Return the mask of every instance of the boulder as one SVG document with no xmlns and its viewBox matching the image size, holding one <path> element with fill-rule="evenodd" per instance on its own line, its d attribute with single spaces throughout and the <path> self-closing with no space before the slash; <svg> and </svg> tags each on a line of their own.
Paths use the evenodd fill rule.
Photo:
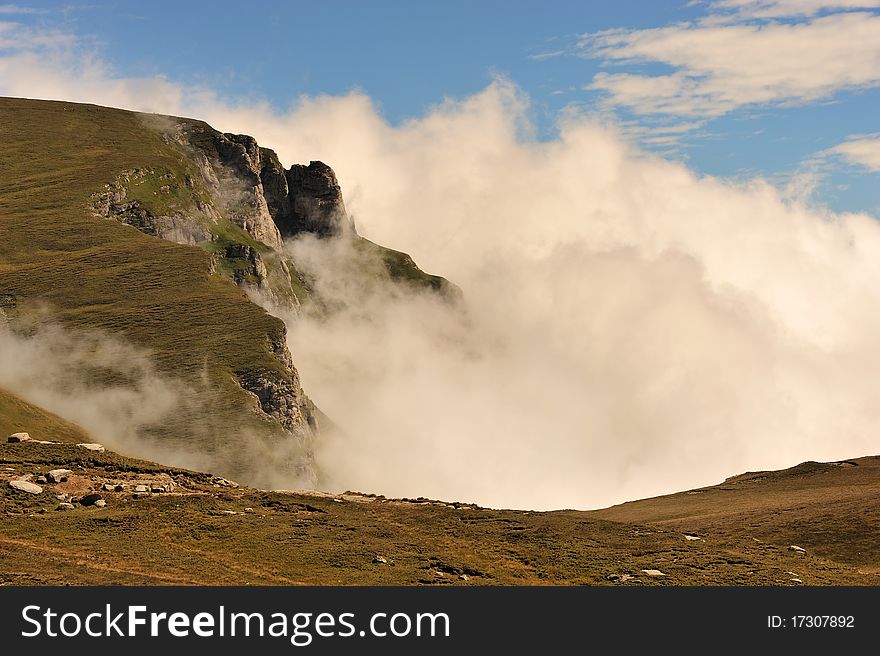
<svg viewBox="0 0 880 656">
<path fill-rule="evenodd" d="M 48 479 L 44 476 L 38 476 L 34 481 L 38 484 L 43 485 L 48 483 Z"/>
<path fill-rule="evenodd" d="M 148 487 L 145 485 L 137 485 L 133 490 L 137 493 L 145 493 L 149 491 Z"/>
<path fill-rule="evenodd" d="M 98 493 L 90 493 L 83 496 L 79 501 L 80 505 L 88 506 L 95 505 L 99 501 L 103 500 L 102 496 Z"/>
<path fill-rule="evenodd" d="M 16 490 L 32 494 L 40 494 L 43 492 L 43 488 L 36 484 L 28 481 L 18 480 L 12 480 L 8 484 Z"/>
<path fill-rule="evenodd" d="M 655 569 L 642 569 L 641 572 L 648 576 L 654 577 L 658 577 L 667 576 L 662 571 Z"/>
<path fill-rule="evenodd" d="M 53 469 L 46 473 L 46 477 L 49 482 L 54 483 L 59 483 L 64 482 L 68 480 L 68 476 L 72 473 L 70 469 Z"/>
<path fill-rule="evenodd" d="M 96 443 L 80 443 L 76 445 L 91 451 L 102 452 L 106 451 L 103 445 Z"/>
<path fill-rule="evenodd" d="M 74 505 L 70 503 L 65 502 L 59 503 L 55 510 L 57 511 L 70 511 L 75 509 Z"/>
<path fill-rule="evenodd" d="M 10 435 L 7 440 L 8 443 L 17 443 L 24 442 L 32 440 L 30 436 L 27 432 L 17 432 Z"/>
<path fill-rule="evenodd" d="M 100 499 L 96 501 L 95 500 L 94 506 L 97 508 L 102 508 L 106 506 L 107 505 L 105 500 L 101 499 Z"/>
</svg>

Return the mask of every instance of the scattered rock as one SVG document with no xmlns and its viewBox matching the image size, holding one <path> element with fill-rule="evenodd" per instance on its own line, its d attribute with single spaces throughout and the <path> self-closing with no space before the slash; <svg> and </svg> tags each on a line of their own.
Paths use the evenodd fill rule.
<svg viewBox="0 0 880 656">
<path fill-rule="evenodd" d="M 375 564 L 387 564 L 387 559 L 382 556 L 377 556 L 371 561 Z"/>
<path fill-rule="evenodd" d="M 631 574 L 612 574 L 607 577 L 608 580 L 618 582 L 625 582 L 634 578 Z"/>
<path fill-rule="evenodd" d="M 148 487 L 142 484 L 140 485 L 135 486 L 134 491 L 137 493 L 145 493 L 149 491 Z"/>
<path fill-rule="evenodd" d="M 61 493 L 56 495 L 56 498 L 61 501 L 65 501 L 68 499 L 68 495 L 63 493 Z"/>
<path fill-rule="evenodd" d="M 65 502 L 61 502 L 56 508 L 56 511 L 71 511 L 75 509 L 74 505 L 70 503 Z"/>
<path fill-rule="evenodd" d="M 803 548 L 797 545 L 793 545 L 789 546 L 789 551 L 793 551 L 799 554 L 806 554 L 806 550 Z"/>
<path fill-rule="evenodd" d="M 792 577 L 791 582 L 798 583 L 802 584 L 803 582 L 801 579 L 797 578 L 793 578 Z"/>
<path fill-rule="evenodd" d="M 78 443 L 77 446 L 90 450 L 90 451 L 103 452 L 105 451 L 105 447 L 101 444 L 97 443 Z"/>
<path fill-rule="evenodd" d="M 24 442 L 32 440 L 30 436 L 27 432 L 18 432 L 10 435 L 7 440 L 8 443 L 19 443 Z"/>
<path fill-rule="evenodd" d="M 48 483 L 48 481 L 47 477 L 43 476 L 38 476 L 35 482 L 38 484 L 43 485 Z"/>
<path fill-rule="evenodd" d="M 115 491 L 115 486 L 111 484 L 105 483 L 102 486 L 102 490 L 107 492 L 111 492 Z"/>
<path fill-rule="evenodd" d="M 98 493 L 90 493 L 83 496 L 79 501 L 80 505 L 88 506 L 95 505 L 99 501 L 103 500 L 102 496 Z"/>
<path fill-rule="evenodd" d="M 28 481 L 20 480 L 13 480 L 8 483 L 13 489 L 32 494 L 40 494 L 43 492 L 43 488 L 36 484 Z"/>
<path fill-rule="evenodd" d="M 47 472 L 46 477 L 50 482 L 55 483 L 59 483 L 64 482 L 68 480 L 68 476 L 72 473 L 70 469 L 54 469 Z"/>
<path fill-rule="evenodd" d="M 655 577 L 659 577 L 666 576 L 666 574 L 659 570 L 655 569 L 642 569 L 641 572 L 648 576 Z"/>
<path fill-rule="evenodd" d="M 461 574 L 459 577 L 460 580 L 466 581 L 470 580 L 470 577 L 466 574 Z"/>
<path fill-rule="evenodd" d="M 102 499 L 98 499 L 100 500 L 95 501 L 94 506 L 97 508 L 102 508 L 107 506 L 106 501 Z"/>
<path fill-rule="evenodd" d="M 166 491 L 166 487 L 162 485 L 157 484 L 153 484 L 149 490 L 153 493 L 165 493 Z"/>
<path fill-rule="evenodd" d="M 116 492 L 122 492 L 126 489 L 124 484 L 118 484 L 114 486 L 113 491 Z"/>
<path fill-rule="evenodd" d="M 688 534 L 684 534 L 684 539 L 687 541 L 695 541 L 702 540 L 702 538 L 698 536 Z"/>
</svg>

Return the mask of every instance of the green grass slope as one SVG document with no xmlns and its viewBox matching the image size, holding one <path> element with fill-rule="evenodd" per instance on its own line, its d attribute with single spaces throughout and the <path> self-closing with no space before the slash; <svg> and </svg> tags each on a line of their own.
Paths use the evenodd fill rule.
<svg viewBox="0 0 880 656">
<path fill-rule="evenodd" d="M 91 584 L 228 584 L 491 585 L 877 585 L 880 574 L 876 517 L 880 488 L 880 458 L 861 459 L 848 468 L 823 465 L 767 474 L 761 481 L 741 481 L 596 512 L 563 511 L 537 512 L 487 509 L 464 503 L 391 499 L 348 493 L 336 496 L 265 491 L 231 485 L 208 475 L 124 457 L 111 452 L 97 453 L 71 445 L 0 444 L 0 585 Z M 36 478 L 57 466 L 72 470 L 67 482 L 44 484 L 40 495 L 14 490 L 7 481 L 20 477 Z M 97 490 L 108 504 L 103 508 L 81 506 L 57 512 L 58 493 L 71 501 Z M 136 485 L 158 485 L 165 491 L 139 494 Z M 644 570 L 660 570 L 663 576 L 647 575 Z M 790 549 L 791 544 L 803 546 L 805 553 Z"/>
<path fill-rule="evenodd" d="M 91 437 L 81 428 L 21 399 L 5 390 L 0 389 L 0 442 L 5 441 L 8 435 L 17 432 L 28 432 L 33 439 L 71 443 L 81 443 L 93 441 Z"/>
</svg>

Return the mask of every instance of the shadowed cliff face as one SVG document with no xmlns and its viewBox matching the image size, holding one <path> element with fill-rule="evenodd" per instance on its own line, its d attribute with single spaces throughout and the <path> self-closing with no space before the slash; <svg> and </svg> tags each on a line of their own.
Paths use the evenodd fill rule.
<svg viewBox="0 0 880 656">
<path fill-rule="evenodd" d="M 322 237 L 342 235 L 354 229 L 346 212 L 341 191 L 334 172 L 329 166 L 319 161 L 311 161 L 308 166 L 294 164 L 285 174 L 289 190 L 290 209 L 288 214 L 278 214 L 275 218 L 276 222 L 285 238 L 292 237 L 302 233 L 311 233 Z"/>
</svg>

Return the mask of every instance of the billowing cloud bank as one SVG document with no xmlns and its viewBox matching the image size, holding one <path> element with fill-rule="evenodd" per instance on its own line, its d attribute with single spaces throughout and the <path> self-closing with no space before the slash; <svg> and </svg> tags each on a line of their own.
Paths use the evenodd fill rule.
<svg viewBox="0 0 880 656">
<path fill-rule="evenodd" d="M 422 119 L 394 129 L 383 123 L 365 98 L 323 99 L 304 104 L 293 117 L 288 149 L 335 163 L 359 229 L 373 239 L 411 253 L 425 269 L 447 275 L 464 289 L 469 314 L 465 322 L 423 297 L 382 302 L 355 292 L 348 296 L 352 310 L 324 324 L 292 324 L 292 348 L 311 396 L 346 429 L 347 438 L 330 443 L 321 456 L 340 486 L 399 494 L 475 499 L 488 504 L 527 507 L 588 507 L 712 482 L 745 469 L 782 467 L 807 459 L 836 459 L 877 451 L 878 412 L 871 383 L 880 362 L 875 336 L 880 318 L 880 229 L 869 215 L 838 216 L 786 200 L 770 185 L 732 186 L 632 149 L 609 128 L 586 120 L 570 120 L 555 142 L 529 141 L 524 101 L 510 85 L 497 83 L 474 98 L 441 106 Z M 293 251 L 319 274 L 333 258 Z"/>
</svg>

